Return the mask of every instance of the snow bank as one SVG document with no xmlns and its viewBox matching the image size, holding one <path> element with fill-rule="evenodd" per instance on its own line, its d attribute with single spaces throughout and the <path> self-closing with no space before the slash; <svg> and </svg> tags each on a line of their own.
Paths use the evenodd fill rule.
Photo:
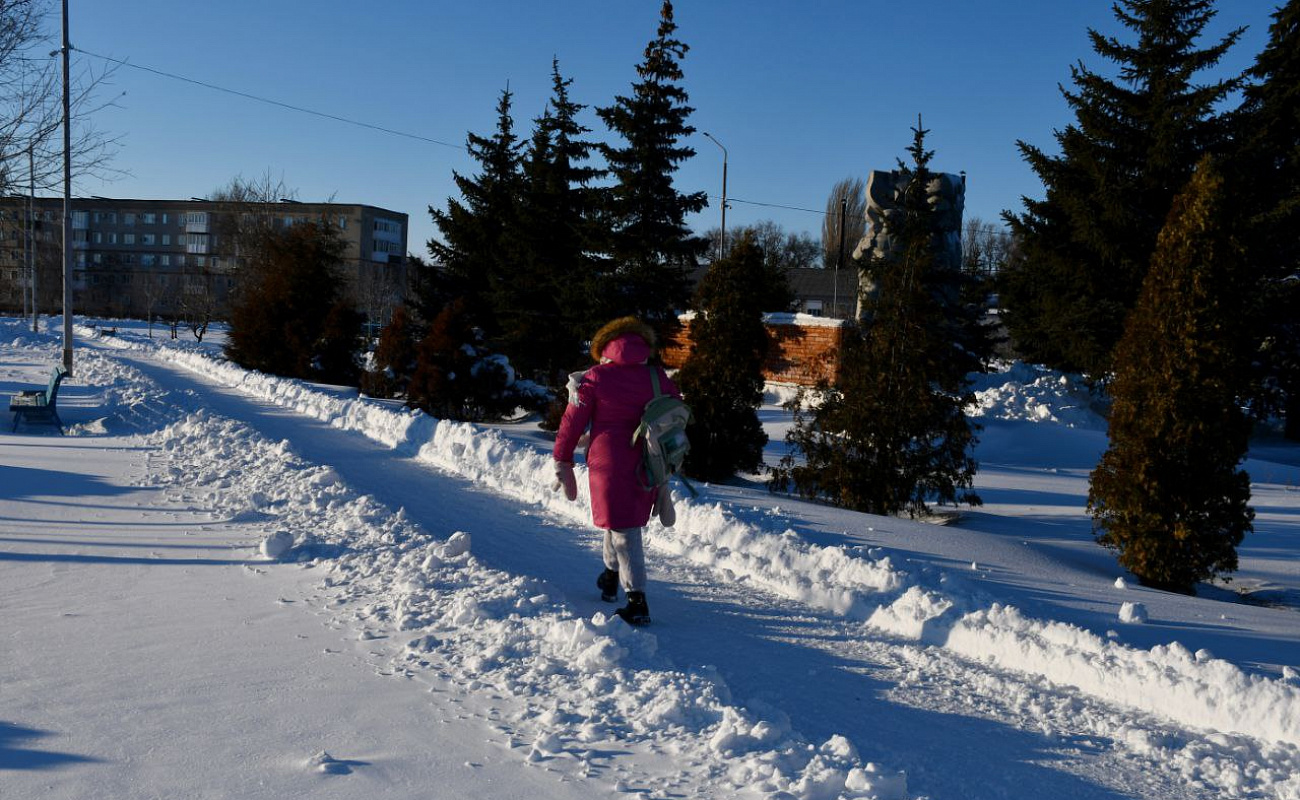
<svg viewBox="0 0 1300 800">
<path fill-rule="evenodd" d="M 875 611 L 868 624 L 903 638 L 942 647 L 985 663 L 1045 676 L 1054 683 L 1071 686 L 1090 695 L 1177 720 L 1188 725 L 1251 736 L 1261 740 L 1300 745 L 1300 688 L 1278 680 L 1250 674 L 1203 651 L 1194 654 L 1178 643 L 1141 650 L 1104 639 L 1072 624 L 1031 620 L 1015 608 L 994 603 L 990 608 L 960 613 L 952 598 L 914 586 L 892 603 Z"/>
<path fill-rule="evenodd" d="M 925 587 L 926 577 L 898 570 L 889 560 L 855 550 L 811 545 L 791 531 L 775 534 L 735 519 L 723 507 L 678 498 L 678 523 L 669 536 L 652 523 L 650 546 L 795 600 L 854 619 L 864 619 L 875 628 L 984 662 L 1036 675 L 1110 701 L 1192 725 L 1300 746 L 1300 689 L 1283 681 L 1248 675 L 1227 661 L 1189 656 L 1179 644 L 1142 650 L 1103 640 L 1077 626 L 1027 619 L 1015 608 L 995 604 L 987 608 L 956 581 L 941 581 L 939 587 Z M 571 503 L 550 489 L 553 479 L 549 455 L 470 424 L 439 421 L 425 415 L 326 394 L 297 382 L 249 372 L 198 353 L 159 347 L 158 355 L 223 383 L 394 447 L 509 496 L 544 507 L 581 525 L 588 522 L 586 480 L 579 480 L 579 500 Z M 1003 385 L 984 390 L 980 406 L 990 415 L 1090 426 L 1100 424 L 1075 381 L 1020 365 L 1003 372 Z M 602 644 L 581 659 L 595 664 L 611 658 L 623 644 Z M 591 636 L 607 635 L 598 625 Z M 119 347 L 139 346 L 117 341 Z"/>
<path fill-rule="evenodd" d="M 1038 366 L 1015 362 L 1002 362 L 994 365 L 994 372 L 972 376 L 975 402 L 966 408 L 966 413 L 972 417 L 1054 423 L 1072 427 L 1105 430 L 1106 422 L 1098 412 L 1099 401 L 1079 376 L 1056 373 Z"/>
</svg>

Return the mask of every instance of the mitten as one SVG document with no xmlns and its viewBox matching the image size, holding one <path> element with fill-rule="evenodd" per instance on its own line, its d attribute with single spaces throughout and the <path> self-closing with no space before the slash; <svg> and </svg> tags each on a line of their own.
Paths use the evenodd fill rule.
<svg viewBox="0 0 1300 800">
<path fill-rule="evenodd" d="M 670 528 L 675 524 L 676 516 L 669 486 L 666 482 L 658 488 L 654 505 L 654 511 L 663 526 Z"/>
<path fill-rule="evenodd" d="M 568 462 L 555 461 L 555 473 L 556 479 L 552 490 L 563 490 L 565 496 L 570 502 L 577 499 L 577 487 L 573 464 Z"/>
</svg>

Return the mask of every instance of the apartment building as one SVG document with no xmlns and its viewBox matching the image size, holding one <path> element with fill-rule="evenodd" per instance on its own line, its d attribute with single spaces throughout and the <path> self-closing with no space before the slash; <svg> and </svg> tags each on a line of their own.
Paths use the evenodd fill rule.
<svg viewBox="0 0 1300 800">
<path fill-rule="evenodd" d="M 287 226 L 325 219 L 337 228 L 346 247 L 343 255 L 346 286 L 360 310 L 381 321 L 406 294 L 407 214 L 360 204 L 282 202 L 237 206 L 206 200 L 151 200 L 94 198 L 75 199 L 72 206 L 73 306 L 77 314 L 122 317 L 184 317 L 203 312 L 218 319 L 226 316 L 241 257 L 234 228 L 252 215 L 272 226 Z M 46 313 L 62 311 L 62 198 L 4 197 L 0 199 L 0 310 L 23 311 L 34 270 L 40 309 Z"/>
</svg>

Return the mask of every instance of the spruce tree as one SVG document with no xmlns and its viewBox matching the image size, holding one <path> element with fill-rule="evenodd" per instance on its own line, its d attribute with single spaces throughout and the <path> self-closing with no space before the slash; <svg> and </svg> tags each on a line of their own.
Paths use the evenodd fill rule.
<svg viewBox="0 0 1300 800">
<path fill-rule="evenodd" d="M 596 190 L 589 185 L 601 172 L 586 163 L 593 145 L 582 137 L 589 132 L 576 118 L 585 107 L 570 100 L 569 89 L 572 82 L 561 77 L 557 60 L 552 62 L 553 95 L 544 114 L 537 119 L 522 168 L 522 191 L 518 206 L 516 232 L 504 246 L 511 270 L 502 274 L 493 289 L 493 306 L 501 327 L 500 346 L 517 368 L 547 384 L 554 384 L 564 373 L 585 361 L 582 343 L 588 332 L 599 326 L 595 280 L 594 241 Z"/>
<path fill-rule="evenodd" d="M 976 464 L 970 454 L 975 432 L 963 409 L 971 400 L 966 371 L 970 357 L 960 350 L 945 319 L 956 299 L 948 290 L 952 266 L 943 263 L 939 244 L 942 234 L 929 198 L 931 152 L 924 149 L 925 130 L 917 126 L 911 148 L 912 166 L 899 165 L 903 185 L 898 212 L 886 218 L 887 232 L 895 245 L 891 253 L 868 265 L 878 288 L 868 302 L 870 320 L 864 331 L 847 330 L 841 350 L 838 383 L 819 385 L 822 402 L 810 412 L 795 407 L 795 423 L 786 440 L 793 448 L 775 472 L 774 489 L 792 488 L 804 496 L 824 498 L 838 505 L 876 514 L 927 514 L 929 502 L 980 504 L 972 488 Z"/>
<path fill-rule="evenodd" d="M 490 138 L 468 133 L 466 149 L 479 166 L 479 173 L 471 178 L 454 173 L 454 180 L 462 195 L 462 199 L 448 198 L 446 211 L 428 207 L 442 238 L 428 241 L 428 249 L 437 266 L 441 267 L 447 286 L 441 288 L 452 296 L 465 298 L 465 310 L 472 324 L 492 333 L 497 330 L 491 299 L 492 287 L 499 281 L 508 279 L 509 263 L 504 253 L 517 221 L 517 203 L 521 187 L 519 143 L 515 134 L 511 113 L 512 93 L 507 89 L 502 92 L 497 107 L 497 128 Z M 420 310 L 431 319 L 437 312 L 434 298 Z"/>
<path fill-rule="evenodd" d="M 417 359 L 416 337 L 412 318 L 405 305 L 399 305 L 394 311 L 389 323 L 382 328 L 374 353 L 374 371 L 367 373 L 362 387 L 369 395 L 380 397 L 392 397 L 404 393 Z"/>
<path fill-rule="evenodd" d="M 267 228 L 258 234 L 241 273 L 241 290 L 232 304 L 226 354 L 232 360 L 246 368 L 289 377 L 319 379 L 322 350 L 338 351 L 339 330 L 331 331 L 327 342 L 325 323 L 332 310 L 341 302 L 343 281 L 341 270 L 344 245 L 337 231 L 326 221 L 299 223 L 287 228 Z M 340 324 L 345 321 L 336 314 L 332 321 Z"/>
<path fill-rule="evenodd" d="M 349 302 L 340 298 L 329 309 L 322 322 L 320 334 L 314 345 L 314 356 L 312 362 L 313 380 L 335 385 L 358 386 L 361 370 L 357 359 L 364 343 L 362 332 L 365 316 Z"/>
<path fill-rule="evenodd" d="M 1121 334 L 1125 316 L 1135 302 L 1174 194 L 1184 186 L 1201 155 L 1222 150 L 1225 125 L 1214 109 L 1238 84 L 1234 79 L 1200 84 L 1197 75 L 1217 63 L 1242 32 L 1233 30 L 1212 46 L 1197 48 L 1198 39 L 1215 13 L 1212 0 L 1118 0 L 1113 7 L 1115 16 L 1136 38 L 1130 43 L 1089 30 L 1094 52 L 1118 66 L 1118 80 L 1111 80 L 1081 64 L 1071 67 L 1073 90 L 1061 89 L 1076 121 L 1054 134 L 1061 153 L 1053 156 L 1021 140 L 1017 147 L 1047 189 L 1044 200 L 1024 199 L 1025 213 L 1004 215 L 1022 245 L 1021 256 L 1004 272 L 1000 292 L 1005 321 L 1022 355 L 1053 367 L 1101 377 L 1111 368 L 1111 353 Z"/>
<path fill-rule="evenodd" d="M 1233 194 L 1248 210 L 1246 240 L 1250 261 L 1258 270 L 1258 307 L 1251 317 L 1259 322 L 1255 332 L 1260 366 L 1255 382 L 1264 387 L 1276 385 L 1283 391 L 1287 438 L 1300 439 L 1300 283 L 1295 278 L 1300 268 L 1300 160 L 1300 0 L 1291 0 L 1274 12 L 1269 41 L 1248 72 L 1250 83 L 1245 87 L 1243 104 L 1236 115 L 1236 129 L 1239 146 Z M 1272 410 L 1266 401 L 1260 411 Z"/>
<path fill-rule="evenodd" d="M 686 475 L 704 481 L 723 481 L 739 471 L 758 472 L 762 463 L 763 449 L 768 440 L 756 412 L 762 402 L 764 381 L 762 369 L 769 346 L 769 337 L 763 321 L 763 297 L 771 292 L 762 290 L 770 275 L 764 266 L 764 253 L 747 234 L 731 250 L 728 257 L 713 263 L 698 287 L 693 305 L 697 313 L 690 327 L 691 353 L 676 377 L 686 401 L 692 408 L 693 421 L 687 432 L 692 447 L 685 463 Z"/>
<path fill-rule="evenodd" d="M 673 175 L 681 162 L 696 154 L 693 148 L 680 143 L 696 130 L 686 122 L 693 109 L 687 105 L 688 95 L 680 84 L 684 76 L 679 63 L 690 48 L 676 37 L 672 2 L 664 0 L 657 36 L 647 46 L 630 96 L 617 96 L 613 105 L 596 111 L 610 130 L 624 141 L 623 146 L 605 145 L 601 148 L 614 181 L 607 195 L 606 221 L 610 228 L 608 246 L 612 276 L 602 295 L 609 300 L 608 316 L 636 315 L 652 323 L 672 322 L 674 311 L 684 308 L 689 297 L 688 276 L 708 244 L 692 234 L 685 221 L 687 215 L 702 210 L 708 203 L 704 192 L 682 194 L 673 186 Z"/>
<path fill-rule="evenodd" d="M 520 399 L 511 387 L 512 379 L 497 362 L 485 358 L 480 336 L 470 318 L 466 299 L 458 298 L 447 305 L 432 322 L 427 333 L 419 344 L 416 366 L 408 386 L 408 404 L 442 420 L 483 421 L 501 419 L 518 407 Z"/>
<path fill-rule="evenodd" d="M 1237 568 L 1236 546 L 1251 527 L 1249 476 L 1238 468 L 1247 450 L 1249 425 L 1236 399 L 1246 374 L 1239 356 L 1243 331 L 1243 254 L 1227 223 L 1222 180 L 1207 158 L 1197 170 L 1183 194 L 1176 199 L 1159 241 L 1140 297 L 1116 352 L 1116 373 L 1112 389 L 1114 401 L 1109 420 L 1110 445 L 1091 477 L 1089 508 L 1101 533 L 1098 541 L 1119 553 L 1119 562 L 1147 585 L 1190 593 L 1195 583 Z"/>
</svg>

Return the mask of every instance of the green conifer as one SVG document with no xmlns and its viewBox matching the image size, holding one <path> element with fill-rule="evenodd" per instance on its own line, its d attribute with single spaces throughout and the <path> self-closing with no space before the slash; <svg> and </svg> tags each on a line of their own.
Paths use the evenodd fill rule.
<svg viewBox="0 0 1300 800">
<path fill-rule="evenodd" d="M 363 390 L 375 397 L 393 397 L 404 393 L 417 359 L 416 338 L 412 318 L 405 305 L 398 305 L 388 323 L 381 331 L 374 353 L 374 369 L 363 377 Z"/>
<path fill-rule="evenodd" d="M 326 221 L 300 223 L 287 228 L 268 228 L 258 234 L 241 273 L 241 290 L 232 304 L 226 354 L 243 367 L 289 377 L 318 379 L 326 321 L 341 299 L 343 281 L 341 270 L 344 245 L 336 229 Z M 338 344 L 338 330 L 331 332 L 333 345 Z"/>
<path fill-rule="evenodd" d="M 1109 420 L 1110 445 L 1091 477 L 1089 508 L 1101 533 L 1098 541 L 1119 553 L 1119 562 L 1147 585 L 1190 593 L 1195 583 L 1237 568 L 1236 546 L 1251 527 L 1249 476 L 1238 468 L 1246 453 L 1249 425 L 1236 400 L 1246 374 L 1239 355 L 1243 336 L 1243 253 L 1225 220 L 1223 181 L 1207 158 L 1175 201 L 1161 235 L 1142 292 L 1116 352 L 1116 373 L 1112 388 L 1114 401 Z"/>
<path fill-rule="evenodd" d="M 694 149 L 680 143 L 696 130 L 685 122 L 693 110 L 687 105 L 688 95 L 680 84 L 684 76 L 679 63 L 690 48 L 673 36 L 677 28 L 670 0 L 664 0 L 657 36 L 648 44 L 630 96 L 617 96 L 613 105 L 596 111 L 611 131 L 623 140 L 624 146 L 605 145 L 601 148 L 614 181 L 607 194 L 606 220 L 609 228 L 610 279 L 600 294 L 609 300 L 608 316 L 634 315 L 653 323 L 675 322 L 674 311 L 684 309 L 689 296 L 688 277 L 708 243 L 691 233 L 686 216 L 701 210 L 708 204 L 705 192 L 682 194 L 672 184 L 679 163 L 695 155 Z"/>
<path fill-rule="evenodd" d="M 497 128 L 490 138 L 468 133 L 466 149 L 479 166 L 479 173 L 471 178 L 454 173 L 454 180 L 462 195 L 461 199 L 449 198 L 445 212 L 430 206 L 429 212 L 442 237 L 428 241 L 428 249 L 437 267 L 441 268 L 444 285 L 430 284 L 440 295 L 465 298 L 465 310 L 473 324 L 490 333 L 498 330 L 491 297 L 492 286 L 509 274 L 509 264 L 505 254 L 506 246 L 517 223 L 517 204 L 521 189 L 519 142 L 515 134 L 511 111 L 513 94 L 507 89 L 502 92 L 497 107 Z M 440 310 L 440 296 L 428 299 L 419 310 L 431 320 Z"/>
<path fill-rule="evenodd" d="M 486 357 L 478 331 L 471 323 L 466 299 L 458 298 L 447 305 L 433 321 L 419 346 L 416 367 L 408 386 L 408 405 L 423 410 L 436 418 L 476 422 L 501 419 L 519 407 L 521 399 L 512 388 L 512 378 L 496 360 Z"/>
<path fill-rule="evenodd" d="M 586 359 L 582 344 L 588 332 L 598 326 L 594 252 L 598 246 L 595 240 L 596 190 L 589 185 L 601 172 L 585 163 L 593 146 L 581 137 L 590 131 L 576 120 L 583 107 L 569 99 L 570 80 L 561 77 L 557 60 L 552 62 L 553 95 L 544 114 L 538 118 L 524 159 L 515 233 L 504 245 L 510 268 L 500 275 L 493 288 L 493 308 L 500 325 L 500 348 L 520 371 L 550 385 Z"/>
<path fill-rule="evenodd" d="M 1004 215 L 1021 245 L 1021 254 L 1003 274 L 1000 295 L 1006 323 L 1019 351 L 1028 359 L 1101 378 L 1111 368 L 1111 353 L 1122 332 L 1125 317 L 1135 302 L 1174 194 L 1185 184 L 1201 155 L 1222 150 L 1226 126 L 1214 109 L 1238 84 L 1234 80 L 1199 83 L 1199 74 L 1216 64 L 1242 33 L 1234 30 L 1209 47 L 1197 48 L 1198 39 L 1214 15 L 1213 0 L 1118 0 L 1113 7 L 1116 18 L 1137 37 L 1131 44 L 1090 29 L 1093 51 L 1118 66 L 1118 80 L 1111 80 L 1081 64 L 1071 67 L 1073 90 L 1061 89 L 1076 121 L 1054 134 L 1061 153 L 1055 156 L 1022 141 L 1018 145 L 1024 158 L 1045 185 L 1046 197 L 1041 200 L 1024 199 L 1025 213 Z"/>
<path fill-rule="evenodd" d="M 976 464 L 969 452 L 974 445 L 974 429 L 962 410 L 971 400 L 966 370 L 971 359 L 954 344 L 959 343 L 946 319 L 957 298 L 949 290 L 953 266 L 943 263 L 938 245 L 942 234 L 928 196 L 930 151 L 923 149 L 926 131 L 917 126 L 911 148 L 912 166 L 899 165 L 903 187 L 899 212 L 886 218 L 887 231 L 895 245 L 891 254 L 868 265 L 878 288 L 867 303 L 870 321 L 864 331 L 847 330 L 840 354 L 839 382 L 819 385 L 821 402 L 811 412 L 795 408 L 795 423 L 786 440 L 793 447 L 776 472 L 774 488 L 792 488 L 804 496 L 824 498 L 838 505 L 876 514 L 927 514 L 929 502 L 980 504 L 972 488 Z"/>
<path fill-rule="evenodd" d="M 1295 277 L 1300 274 L 1300 210 L 1300 0 L 1291 0 L 1274 12 L 1269 41 L 1247 74 L 1252 81 L 1245 87 L 1243 104 L 1236 115 L 1236 130 L 1239 146 L 1233 195 L 1248 209 L 1246 240 L 1249 260 L 1258 269 L 1258 309 L 1250 316 L 1258 322 L 1255 335 L 1260 366 L 1255 383 L 1266 391 L 1257 392 L 1259 411 L 1272 411 L 1270 386 L 1279 386 L 1284 396 L 1287 438 L 1300 439 L 1300 282 Z"/>
<path fill-rule="evenodd" d="M 764 263 L 764 254 L 750 235 L 744 235 L 727 257 L 712 264 L 696 291 L 694 307 L 697 313 L 690 327 L 692 351 L 676 377 L 686 401 L 692 408 L 693 422 L 686 431 L 692 446 L 683 469 L 688 476 L 703 481 L 723 481 L 738 472 L 756 472 L 761 468 L 763 449 L 768 439 L 756 412 L 763 399 L 764 378 L 762 370 L 770 341 L 763 319 L 765 296 L 780 293 L 780 287 L 770 290 L 764 288 L 771 276 Z"/>
</svg>

